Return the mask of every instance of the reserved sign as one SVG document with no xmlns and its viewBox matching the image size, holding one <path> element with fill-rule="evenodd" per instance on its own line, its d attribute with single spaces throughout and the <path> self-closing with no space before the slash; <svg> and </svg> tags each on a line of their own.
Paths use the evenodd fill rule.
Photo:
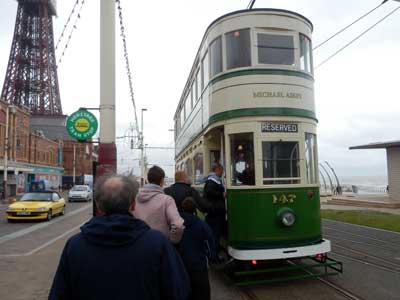
<svg viewBox="0 0 400 300">
<path fill-rule="evenodd" d="M 261 124 L 261 131 L 264 132 L 280 132 L 293 133 L 297 133 L 298 131 L 298 124 L 290 123 L 270 122 L 264 122 L 262 123 Z"/>
</svg>

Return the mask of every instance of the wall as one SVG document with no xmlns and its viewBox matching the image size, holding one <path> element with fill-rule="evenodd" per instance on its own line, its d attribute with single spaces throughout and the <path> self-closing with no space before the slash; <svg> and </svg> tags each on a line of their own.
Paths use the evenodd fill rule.
<svg viewBox="0 0 400 300">
<path fill-rule="evenodd" d="M 388 174 L 389 192 L 389 196 L 392 200 L 400 202 L 400 147 L 394 147 L 392 148 L 387 148 L 387 160 Z"/>
</svg>

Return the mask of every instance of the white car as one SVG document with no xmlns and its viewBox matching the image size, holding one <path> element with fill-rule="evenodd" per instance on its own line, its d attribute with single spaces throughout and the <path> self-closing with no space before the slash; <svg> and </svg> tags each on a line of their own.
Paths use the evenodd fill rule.
<svg viewBox="0 0 400 300">
<path fill-rule="evenodd" d="M 68 196 L 68 200 L 69 202 L 76 201 L 91 201 L 92 199 L 92 192 L 89 186 L 85 185 L 74 185 L 69 192 Z"/>
</svg>

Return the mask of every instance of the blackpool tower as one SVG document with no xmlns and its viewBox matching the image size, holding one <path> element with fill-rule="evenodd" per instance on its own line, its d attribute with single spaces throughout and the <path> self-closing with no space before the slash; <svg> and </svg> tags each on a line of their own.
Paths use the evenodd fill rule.
<svg viewBox="0 0 400 300">
<path fill-rule="evenodd" d="M 62 111 L 57 72 L 57 68 L 55 54 L 53 30 L 53 22 L 52 18 L 56 15 L 56 0 L 18 0 L 18 7 L 13 40 L 7 69 L 4 83 L 0 99 L 12 105 L 29 107 L 32 115 L 61 116 Z"/>
</svg>

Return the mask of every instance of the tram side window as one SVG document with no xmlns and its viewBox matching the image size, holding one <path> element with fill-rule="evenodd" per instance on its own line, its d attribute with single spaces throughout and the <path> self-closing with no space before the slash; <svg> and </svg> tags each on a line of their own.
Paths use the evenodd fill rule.
<svg viewBox="0 0 400 300">
<path fill-rule="evenodd" d="M 197 153 L 194 158 L 195 172 L 195 178 L 194 183 L 197 184 L 201 184 L 203 181 L 204 176 L 203 163 L 203 153 Z"/>
<path fill-rule="evenodd" d="M 313 73 L 312 50 L 311 44 L 311 40 L 306 36 L 302 34 L 300 34 L 300 66 L 301 70 L 302 70 L 309 73 Z"/>
<path fill-rule="evenodd" d="M 310 184 L 314 184 L 318 182 L 317 159 L 317 148 L 316 135 L 311 133 L 305 133 L 305 155 L 307 182 Z"/>
<path fill-rule="evenodd" d="M 220 150 L 211 150 L 210 153 L 210 171 L 212 168 L 213 164 L 217 163 L 221 163 L 220 158 Z"/>
<path fill-rule="evenodd" d="M 193 181 L 193 174 L 192 161 L 191 159 L 187 159 L 185 163 L 185 167 L 184 169 L 185 171 L 188 176 L 188 178 L 191 184 Z"/>
<path fill-rule="evenodd" d="M 253 133 L 242 133 L 230 135 L 231 159 L 231 185 L 255 185 L 254 151 Z"/>
<path fill-rule="evenodd" d="M 227 69 L 237 68 L 242 67 L 250 66 L 251 64 L 250 34 L 250 29 L 241 29 L 243 30 L 238 30 L 231 32 L 225 34 L 226 44 L 226 57 Z"/>
<path fill-rule="evenodd" d="M 293 184 L 300 183 L 299 158 L 299 146 L 298 142 L 286 142 L 279 141 L 275 142 L 262 142 L 263 168 L 263 184 Z"/>
<path fill-rule="evenodd" d="M 202 89 L 201 88 L 201 78 L 200 69 L 199 69 L 196 74 L 196 102 L 198 101 L 201 96 Z"/>
<path fill-rule="evenodd" d="M 221 37 L 217 37 L 211 44 L 210 47 L 210 52 L 211 62 L 210 66 L 211 72 L 211 77 L 212 77 L 221 72 L 222 72 L 222 41 Z"/>
<path fill-rule="evenodd" d="M 185 116 L 184 107 L 182 106 L 180 114 L 180 128 L 183 128 L 185 120 Z"/>
<path fill-rule="evenodd" d="M 286 65 L 290 65 L 294 66 L 295 62 L 294 51 L 294 41 L 293 36 L 289 35 L 282 35 L 261 33 L 257 33 L 258 62 L 261 64 L 271 64 Z"/>
<path fill-rule="evenodd" d="M 188 93 L 186 97 L 185 104 L 185 118 L 186 120 L 189 116 L 191 112 L 191 104 L 190 93 Z"/>
<path fill-rule="evenodd" d="M 201 86 L 203 90 L 206 87 L 209 81 L 210 74 L 209 73 L 209 60 L 208 51 L 204 56 L 203 60 L 202 61 L 202 66 L 201 70 L 202 82 Z"/>
</svg>

